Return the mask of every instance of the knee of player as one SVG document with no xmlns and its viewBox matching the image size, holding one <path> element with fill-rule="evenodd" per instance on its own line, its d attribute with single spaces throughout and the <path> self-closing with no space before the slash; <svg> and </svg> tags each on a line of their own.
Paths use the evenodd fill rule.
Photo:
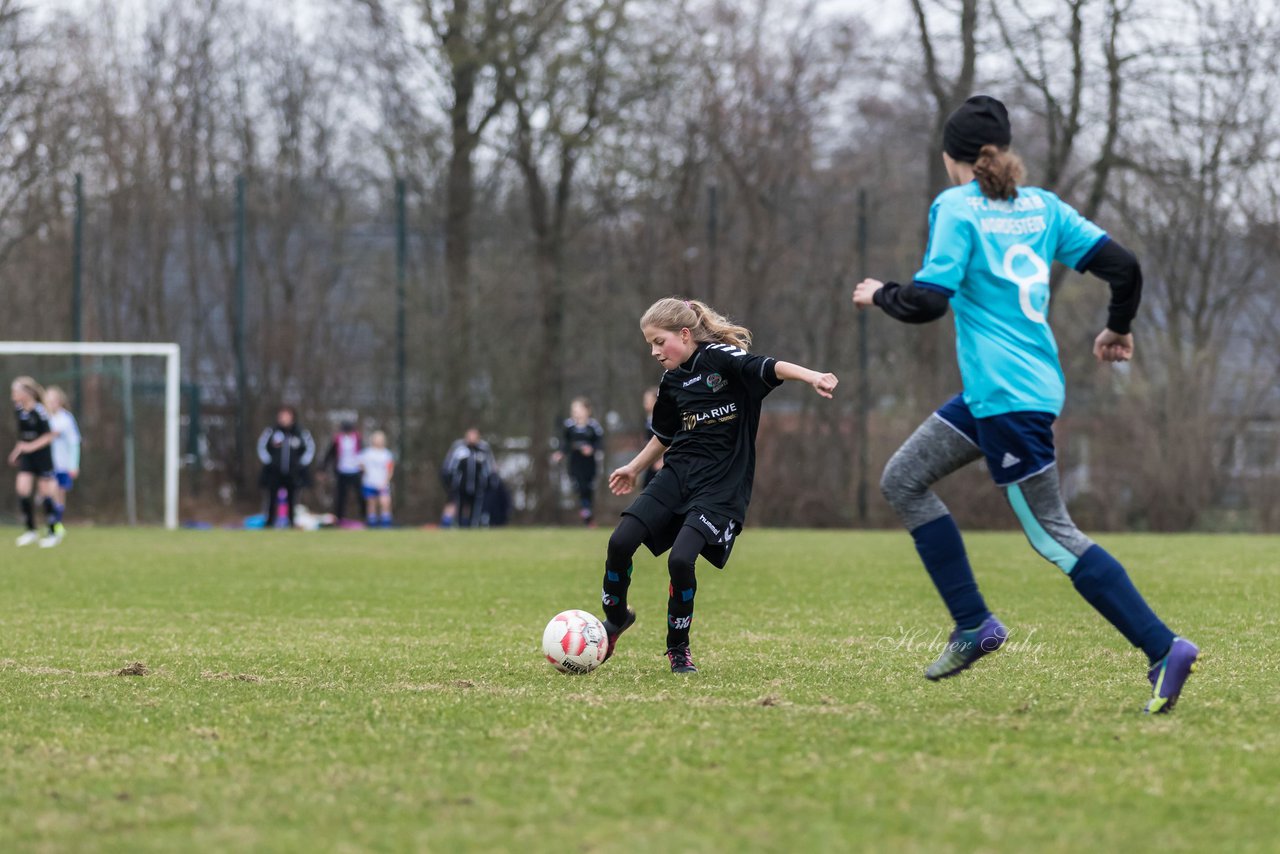
<svg viewBox="0 0 1280 854">
<path fill-rule="evenodd" d="M 673 554 L 669 555 L 668 564 L 669 574 L 673 584 L 682 584 L 692 587 L 692 581 L 695 575 L 695 558 Z"/>
<path fill-rule="evenodd" d="M 912 478 L 909 466 L 904 464 L 901 455 L 895 454 L 887 463 L 880 479 L 880 489 L 883 496 L 892 504 L 901 498 L 919 491 L 919 487 Z"/>
</svg>

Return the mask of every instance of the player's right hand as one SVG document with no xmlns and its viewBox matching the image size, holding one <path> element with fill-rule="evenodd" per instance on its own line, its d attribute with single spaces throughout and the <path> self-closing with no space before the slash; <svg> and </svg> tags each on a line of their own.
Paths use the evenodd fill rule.
<svg viewBox="0 0 1280 854">
<path fill-rule="evenodd" d="M 859 308 L 868 308 L 874 306 L 874 294 L 883 287 L 884 283 L 879 280 L 871 278 L 867 278 L 855 286 L 852 296 L 852 300 L 855 306 Z"/>
<path fill-rule="evenodd" d="M 619 496 L 629 494 L 635 486 L 636 476 L 626 465 L 611 473 L 609 480 L 609 486 L 612 493 Z"/>
</svg>

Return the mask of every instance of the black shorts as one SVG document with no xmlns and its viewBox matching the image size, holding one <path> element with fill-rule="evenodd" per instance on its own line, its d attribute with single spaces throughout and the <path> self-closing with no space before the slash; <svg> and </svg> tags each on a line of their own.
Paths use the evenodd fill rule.
<svg viewBox="0 0 1280 854">
<path fill-rule="evenodd" d="M 648 534 L 643 543 L 657 557 L 672 548 L 681 530 L 687 526 L 702 535 L 705 543 L 699 554 L 718 568 L 724 568 L 730 556 L 735 537 L 741 530 L 740 523 L 725 515 L 699 509 L 696 504 L 683 514 L 671 508 L 680 506 L 678 488 L 675 477 L 662 477 L 660 471 L 646 490 L 621 514 L 635 517 L 646 527 Z"/>
<path fill-rule="evenodd" d="M 38 478 L 54 478 L 55 474 L 51 450 L 46 447 L 34 452 L 21 454 L 19 458 L 18 468 L 20 472 L 33 474 Z"/>
</svg>

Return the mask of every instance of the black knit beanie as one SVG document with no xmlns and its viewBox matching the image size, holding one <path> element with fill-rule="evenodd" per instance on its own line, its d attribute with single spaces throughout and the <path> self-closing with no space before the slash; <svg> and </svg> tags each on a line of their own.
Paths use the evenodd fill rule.
<svg viewBox="0 0 1280 854">
<path fill-rule="evenodd" d="M 1006 107 L 998 100 L 986 95 L 977 95 L 969 98 L 951 114 L 945 125 L 943 144 L 944 151 L 957 161 L 975 162 L 983 145 L 992 144 L 1004 149 L 1012 142 L 1011 128 Z"/>
</svg>

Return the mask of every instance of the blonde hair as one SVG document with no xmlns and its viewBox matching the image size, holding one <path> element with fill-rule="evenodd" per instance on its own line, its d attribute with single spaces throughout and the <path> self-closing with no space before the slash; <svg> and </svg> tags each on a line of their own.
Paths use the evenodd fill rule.
<svg viewBox="0 0 1280 854">
<path fill-rule="evenodd" d="M 588 398 L 584 396 L 579 396 L 572 399 L 570 403 L 571 407 L 576 404 L 581 405 L 587 412 L 589 416 L 593 414 L 593 408 Z"/>
<path fill-rule="evenodd" d="M 994 200 L 1011 200 L 1017 197 L 1017 188 L 1024 175 L 1024 166 L 1019 156 L 1008 150 L 988 143 L 982 146 L 973 167 L 975 177 L 984 196 Z"/>
<path fill-rule="evenodd" d="M 37 403 L 43 403 L 45 391 L 35 379 L 29 376 L 17 376 L 13 381 L 11 385 L 23 388 L 29 394 L 34 398 Z"/>
<path fill-rule="evenodd" d="M 67 400 L 66 394 L 62 388 L 56 385 L 52 385 L 44 389 L 44 397 L 46 402 L 50 402 L 51 398 L 57 397 L 57 404 L 59 408 L 66 408 Z"/>
<path fill-rule="evenodd" d="M 745 327 L 735 324 L 702 301 L 668 297 L 657 301 L 645 312 L 640 321 L 641 328 L 650 327 L 676 332 L 687 327 L 696 342 L 711 342 L 727 344 L 748 350 L 752 340 L 752 332 Z"/>
</svg>

